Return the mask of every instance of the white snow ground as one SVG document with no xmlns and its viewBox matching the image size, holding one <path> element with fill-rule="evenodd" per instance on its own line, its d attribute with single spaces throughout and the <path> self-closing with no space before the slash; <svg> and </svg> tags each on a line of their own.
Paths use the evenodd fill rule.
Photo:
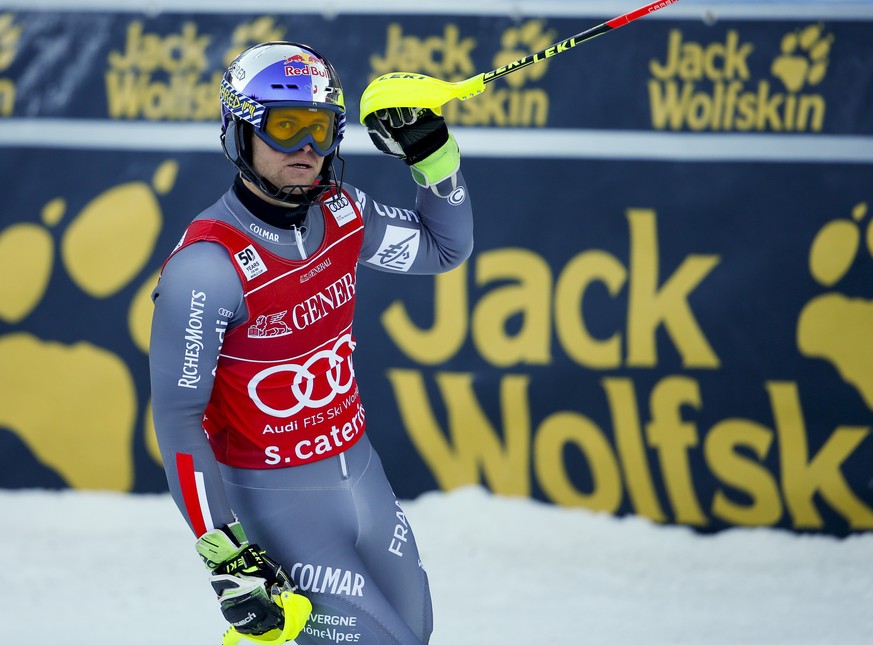
<svg viewBox="0 0 873 645">
<path fill-rule="evenodd" d="M 493 496 L 478 487 L 429 494 L 403 504 L 417 537 L 431 579 L 436 625 L 431 645 L 642 645 L 754 645 L 809 644 L 870 645 L 873 641 L 873 533 L 839 539 L 764 529 L 735 529 L 712 536 L 700 536 L 683 527 L 656 526 L 640 518 L 620 519 L 587 511 L 563 509 L 528 500 Z M 0 559 L 0 613 L 3 644 L 128 645 L 218 645 L 225 627 L 187 529 L 168 495 L 133 496 L 92 492 L 0 491 Z"/>
</svg>

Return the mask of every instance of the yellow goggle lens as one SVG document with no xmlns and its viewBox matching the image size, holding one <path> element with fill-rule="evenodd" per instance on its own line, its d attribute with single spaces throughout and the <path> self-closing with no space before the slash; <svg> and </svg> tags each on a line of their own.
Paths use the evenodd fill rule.
<svg viewBox="0 0 873 645">
<path fill-rule="evenodd" d="M 292 148 L 309 136 L 316 147 L 326 149 L 331 145 L 333 137 L 335 115 L 333 111 L 318 108 L 298 107 L 281 107 L 268 110 L 264 131 L 276 144 L 286 148 Z"/>
</svg>

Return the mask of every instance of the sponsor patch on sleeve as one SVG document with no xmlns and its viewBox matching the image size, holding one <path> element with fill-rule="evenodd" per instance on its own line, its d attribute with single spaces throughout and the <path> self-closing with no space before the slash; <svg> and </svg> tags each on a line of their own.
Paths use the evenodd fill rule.
<svg viewBox="0 0 873 645">
<path fill-rule="evenodd" d="M 249 245 L 248 247 L 234 254 L 234 259 L 240 267 L 248 280 L 250 280 L 266 272 L 267 268 L 257 252 L 253 245 Z"/>
<path fill-rule="evenodd" d="M 396 226 L 388 225 L 379 249 L 367 262 L 383 268 L 404 272 L 408 271 L 412 265 L 418 253 L 420 238 L 420 231 Z"/>
</svg>

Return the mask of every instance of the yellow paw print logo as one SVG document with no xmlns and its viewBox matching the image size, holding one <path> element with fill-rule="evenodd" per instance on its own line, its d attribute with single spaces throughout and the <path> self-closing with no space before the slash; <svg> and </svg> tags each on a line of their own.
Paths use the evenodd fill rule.
<svg viewBox="0 0 873 645">
<path fill-rule="evenodd" d="M 501 40 L 502 49 L 494 56 L 493 62 L 494 68 L 498 68 L 533 53 L 549 47 L 554 42 L 555 34 L 554 30 L 544 31 L 544 20 L 530 20 L 518 27 L 507 29 L 503 34 Z M 548 62 L 528 66 L 502 78 L 512 87 L 519 88 L 529 81 L 539 80 L 547 72 Z"/>
<path fill-rule="evenodd" d="M 786 34 L 781 41 L 781 55 L 774 60 L 770 72 L 780 79 L 789 92 L 798 92 L 806 85 L 815 86 L 824 79 L 828 68 L 830 51 L 833 41 L 833 35 L 824 33 L 823 24 L 815 24 L 800 30 Z"/>
<path fill-rule="evenodd" d="M 813 299 L 804 307 L 798 319 L 797 334 L 798 347 L 802 354 L 811 358 L 820 358 L 832 363 L 844 381 L 856 389 L 868 407 L 873 411 L 873 305 L 873 301 L 849 297 L 837 292 L 829 292 Z M 862 229 L 868 214 L 868 203 L 860 203 L 854 207 L 850 218 L 831 220 L 819 231 L 812 245 L 809 259 L 810 271 L 815 280 L 824 287 L 833 287 L 848 274 L 862 248 Z M 873 221 L 867 221 L 864 237 L 867 253 L 873 258 Z"/>
<path fill-rule="evenodd" d="M 0 426 L 18 436 L 41 463 L 56 472 L 70 487 L 129 491 L 133 483 L 133 436 L 140 412 L 146 412 L 147 449 L 159 461 L 148 410 L 138 411 L 137 390 L 130 368 L 121 357 L 99 346 L 100 338 L 68 344 L 44 340 L 26 331 L 16 331 L 0 336 L 0 389 L 5 395 L 0 411 Z M 67 208 L 65 199 L 53 199 L 43 206 L 39 223 L 18 222 L 0 230 L 0 271 L 5 277 L 0 284 L 0 321 L 12 326 L 23 321 L 54 295 L 49 285 L 58 263 L 83 296 L 95 300 L 111 299 L 138 280 L 152 257 L 164 220 L 157 197 L 173 189 L 179 164 L 167 160 L 156 170 L 150 184 L 135 181 L 111 188 L 90 201 L 65 227 Z M 157 280 L 156 272 L 144 279 L 128 308 L 128 330 L 136 348 L 147 354 L 151 314 L 150 293 Z M 62 329 L 65 316 L 77 317 L 74 304 L 54 308 L 55 323 Z"/>
</svg>

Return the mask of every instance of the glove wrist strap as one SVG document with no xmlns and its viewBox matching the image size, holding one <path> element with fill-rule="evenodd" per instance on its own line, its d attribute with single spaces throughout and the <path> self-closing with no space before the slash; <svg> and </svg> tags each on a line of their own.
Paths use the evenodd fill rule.
<svg viewBox="0 0 873 645">
<path fill-rule="evenodd" d="M 460 165 L 460 152 L 453 135 L 449 133 L 447 141 L 433 153 L 424 159 L 410 166 L 411 173 L 416 183 L 425 188 L 431 187 L 453 176 L 458 172 Z"/>
<path fill-rule="evenodd" d="M 239 546 L 246 546 L 248 543 L 248 539 L 242 526 L 239 521 L 236 521 L 226 525 L 222 528 L 227 532 L 229 532 Z"/>
</svg>

